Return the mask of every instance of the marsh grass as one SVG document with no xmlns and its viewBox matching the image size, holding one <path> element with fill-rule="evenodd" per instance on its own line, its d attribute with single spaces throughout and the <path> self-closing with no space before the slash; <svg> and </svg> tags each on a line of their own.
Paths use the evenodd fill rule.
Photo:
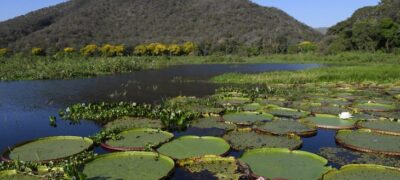
<svg viewBox="0 0 400 180">
<path fill-rule="evenodd" d="M 38 57 L 32 56 L 15 55 L 10 57 L 0 57 L 0 81 L 17 80 L 35 80 L 58 79 L 68 79 L 89 77 L 119 73 L 123 73 L 147 69 L 156 69 L 172 65 L 195 64 L 238 64 L 261 63 L 313 63 L 341 65 L 380 64 L 400 64 L 400 56 L 395 54 L 359 52 L 347 52 L 334 55 L 302 54 L 280 54 L 264 56 L 244 57 L 233 55 L 190 56 L 184 56 L 178 57 L 170 56 L 142 56 L 106 57 L 83 57 L 78 55 Z M 293 78 L 290 73 L 282 74 L 296 81 L 302 80 L 307 81 L 316 73 L 309 73 L 297 74 Z M 267 81 L 282 81 L 278 78 Z M 331 72 L 339 72 L 332 68 Z M 326 74 L 323 78 L 330 78 Z M 380 72 L 382 70 L 375 70 Z M 374 68 L 370 68 L 374 71 Z"/>
<path fill-rule="evenodd" d="M 370 82 L 381 83 L 396 83 L 400 82 L 400 65 L 356 65 L 352 66 L 331 66 L 308 70 L 296 71 L 275 72 L 255 74 L 251 74 L 229 73 L 212 78 L 212 82 L 221 83 L 248 84 L 296 84 L 315 83 L 326 82 L 333 83 L 337 82 L 354 83 Z"/>
</svg>

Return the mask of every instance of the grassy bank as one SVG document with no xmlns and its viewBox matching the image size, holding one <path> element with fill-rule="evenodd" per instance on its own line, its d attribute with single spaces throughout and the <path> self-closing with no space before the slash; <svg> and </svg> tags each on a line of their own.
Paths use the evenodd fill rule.
<svg viewBox="0 0 400 180">
<path fill-rule="evenodd" d="M 298 54 L 292 55 L 282 55 L 282 54 L 266 56 L 244 57 L 231 55 L 225 56 L 220 56 L 216 55 L 203 57 L 197 56 L 171 57 L 115 57 L 111 58 L 103 57 L 95 57 L 87 58 L 78 56 L 74 57 L 43 57 L 21 56 L 15 56 L 7 58 L 0 58 L 0 80 L 32 80 L 55 79 L 65 79 L 89 77 L 119 73 L 123 73 L 147 69 L 156 69 L 172 65 L 191 64 L 209 64 L 218 63 L 218 64 L 231 63 L 315 63 L 349 65 L 364 64 L 399 64 L 400 60 L 399 55 L 392 54 L 378 53 L 347 52 L 335 55 Z"/>
<path fill-rule="evenodd" d="M 277 84 L 275 83 L 292 84 L 317 83 L 322 82 L 334 82 L 359 83 L 364 82 L 387 83 L 396 83 L 400 82 L 400 65 L 393 65 L 362 65 L 344 66 L 324 67 L 310 70 L 277 72 L 254 74 L 248 74 L 230 73 L 218 76 L 213 78 L 212 81 L 218 83 L 254 84 Z"/>
</svg>

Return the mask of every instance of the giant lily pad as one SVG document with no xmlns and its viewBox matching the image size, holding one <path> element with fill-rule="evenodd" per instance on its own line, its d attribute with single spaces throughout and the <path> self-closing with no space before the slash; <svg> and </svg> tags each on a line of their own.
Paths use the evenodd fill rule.
<svg viewBox="0 0 400 180">
<path fill-rule="evenodd" d="M 251 125 L 255 123 L 263 122 L 272 120 L 273 116 L 270 114 L 265 114 L 267 113 L 262 114 L 258 113 L 242 112 L 240 113 L 233 113 L 224 115 L 223 118 L 226 121 L 239 125 Z"/>
<path fill-rule="evenodd" d="M 0 180 L 42 180 L 44 179 L 35 176 L 22 174 L 18 174 L 16 170 L 7 170 L 5 171 L 0 171 Z"/>
<path fill-rule="evenodd" d="M 249 165 L 252 170 L 256 175 L 261 176 L 272 179 L 279 179 L 302 180 L 307 179 L 311 180 L 320 179 L 324 173 L 331 169 L 325 165 L 329 162 L 325 159 L 315 154 L 303 151 L 291 151 L 287 149 L 273 148 L 263 148 L 261 149 L 256 149 L 245 152 L 243 156 L 240 159 Z"/>
<path fill-rule="evenodd" d="M 394 96 L 395 98 L 400 100 L 400 94 L 398 94 Z"/>
<path fill-rule="evenodd" d="M 383 154 L 400 156 L 400 137 L 371 132 L 370 130 L 367 130 L 362 130 L 353 131 L 349 130 L 341 130 L 337 133 L 336 138 L 337 142 L 345 147 L 356 150 L 364 152 L 370 152 Z"/>
<path fill-rule="evenodd" d="M 169 173 L 173 170 L 174 166 L 174 162 L 171 158 L 156 153 L 150 152 L 136 152 L 121 152 L 102 155 L 96 158 L 92 161 L 86 164 L 82 172 L 87 176 L 87 179 L 112 179 L 116 180 L 121 179 L 137 179 L 156 180 L 161 179 L 169 175 Z"/>
<path fill-rule="evenodd" d="M 375 132 L 392 135 L 400 136 L 400 122 L 391 121 L 387 120 L 378 120 L 376 121 L 361 121 L 357 123 L 357 127 L 360 128 L 365 129 L 369 129 Z"/>
<path fill-rule="evenodd" d="M 363 111 L 381 112 L 393 111 L 397 109 L 398 108 L 394 105 L 389 104 L 371 103 L 361 103 L 359 104 L 355 104 L 353 107 L 358 110 Z"/>
<path fill-rule="evenodd" d="M 228 105 L 231 105 L 236 106 L 245 104 L 250 102 L 252 101 L 248 98 L 240 97 L 226 97 L 218 101 L 219 104 L 227 106 L 226 105 L 230 106 Z"/>
<path fill-rule="evenodd" d="M 268 122 L 262 125 L 256 127 L 256 130 L 259 131 L 269 133 L 276 135 L 296 134 L 300 136 L 311 136 L 316 134 L 317 133 L 317 129 L 312 125 L 296 121 L 288 120 L 275 120 L 277 121 Z"/>
<path fill-rule="evenodd" d="M 236 128 L 236 124 L 226 123 L 221 119 L 215 118 L 205 118 L 194 121 L 191 125 L 191 127 L 198 128 L 206 129 L 209 128 L 214 128 L 223 129 L 228 131 L 232 130 Z"/>
<path fill-rule="evenodd" d="M 169 156 L 175 159 L 183 159 L 197 157 L 201 157 L 205 155 L 222 155 L 226 153 L 230 148 L 229 144 L 225 140 L 221 138 L 206 136 L 202 137 L 196 136 L 184 136 L 179 138 L 161 146 L 157 151 L 161 153 Z"/>
<path fill-rule="evenodd" d="M 57 136 L 51 137 L 42 138 L 26 142 L 18 145 L 14 147 L 9 150 L 3 155 L 3 159 L 9 160 L 32 161 L 39 162 L 44 161 L 57 160 L 65 158 L 79 153 L 89 149 L 92 147 L 93 143 L 92 139 L 87 138 L 71 136 Z"/>
<path fill-rule="evenodd" d="M 306 117 L 308 113 L 306 112 L 294 109 L 286 108 L 276 107 L 267 110 L 265 111 L 275 116 L 289 118 L 297 119 L 299 118 Z"/>
<path fill-rule="evenodd" d="M 144 118 L 126 117 L 107 123 L 104 127 L 107 129 L 115 129 L 124 130 L 136 128 L 149 128 L 160 129 L 164 128 L 164 126 L 161 120 L 157 120 Z"/>
<path fill-rule="evenodd" d="M 373 179 L 392 180 L 398 180 L 400 177 L 400 169 L 385 166 L 370 164 L 351 164 L 349 165 L 344 166 L 339 170 L 332 170 L 325 174 L 323 178 L 325 180 L 336 180 L 340 179 L 359 180 Z"/>
<path fill-rule="evenodd" d="M 354 128 L 356 122 L 350 119 L 346 120 L 341 119 L 337 116 L 324 114 L 317 114 L 317 115 L 310 117 L 308 117 L 301 120 L 304 122 L 309 122 L 314 123 L 317 127 L 321 128 L 332 129 L 349 129 Z"/>
<path fill-rule="evenodd" d="M 249 104 L 245 104 L 242 108 L 244 111 L 248 111 L 253 112 L 258 111 L 262 109 L 262 106 L 258 103 L 253 103 Z"/>
<path fill-rule="evenodd" d="M 297 149 L 301 147 L 302 143 L 301 138 L 295 135 L 291 136 L 276 136 L 265 134 L 256 133 L 250 129 L 239 129 L 241 130 L 231 132 L 222 137 L 227 140 L 231 145 L 233 149 L 238 150 L 252 149 L 265 147 L 272 148 L 280 148 Z"/>
<path fill-rule="evenodd" d="M 209 155 L 199 158 L 193 158 L 189 159 L 181 160 L 178 161 L 178 165 L 187 169 L 192 173 L 198 173 L 206 171 L 210 172 L 215 175 L 218 179 L 239 179 L 244 174 L 239 172 L 239 164 L 235 158 L 233 157 L 221 157 L 213 155 Z"/>
<path fill-rule="evenodd" d="M 150 148 L 155 147 L 170 140 L 174 135 L 171 133 L 164 131 L 153 129 L 132 129 L 119 133 L 122 139 L 112 140 L 114 139 L 109 140 L 104 143 L 100 144 L 105 148 L 110 150 L 121 151 L 142 151 L 146 149 L 146 148 Z"/>
</svg>

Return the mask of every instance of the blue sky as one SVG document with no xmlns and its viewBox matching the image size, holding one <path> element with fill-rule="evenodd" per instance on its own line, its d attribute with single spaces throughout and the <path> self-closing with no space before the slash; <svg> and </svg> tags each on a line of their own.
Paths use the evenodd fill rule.
<svg viewBox="0 0 400 180">
<path fill-rule="evenodd" d="M 355 10 L 361 7 L 378 4 L 379 0 L 251 0 L 254 2 L 266 6 L 271 6 L 279 8 L 283 10 L 300 21 L 313 27 L 329 27 L 351 16 Z M 0 22 L 17 16 L 22 15 L 34 10 L 53 5 L 66 1 L 67 0 L 1 0 L 0 13 Z"/>
</svg>

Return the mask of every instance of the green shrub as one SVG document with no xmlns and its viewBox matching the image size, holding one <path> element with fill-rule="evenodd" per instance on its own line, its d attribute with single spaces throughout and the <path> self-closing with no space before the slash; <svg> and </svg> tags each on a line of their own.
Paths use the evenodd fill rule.
<svg viewBox="0 0 400 180">
<path fill-rule="evenodd" d="M 0 48 L 0 57 L 5 57 L 10 55 L 11 54 L 11 50 L 7 48 Z"/>
<path fill-rule="evenodd" d="M 74 48 L 70 47 L 67 47 L 63 49 L 63 52 L 67 54 L 74 53 L 76 50 Z"/>
</svg>

